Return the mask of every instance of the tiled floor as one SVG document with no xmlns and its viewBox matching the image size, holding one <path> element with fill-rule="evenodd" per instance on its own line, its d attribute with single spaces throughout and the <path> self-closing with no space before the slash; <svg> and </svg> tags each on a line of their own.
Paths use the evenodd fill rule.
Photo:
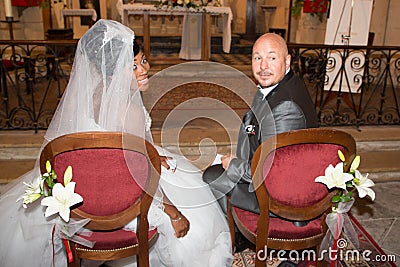
<svg viewBox="0 0 400 267">
<path fill-rule="evenodd" d="M 373 189 L 376 193 L 376 198 L 374 202 L 372 202 L 367 199 L 358 199 L 351 211 L 352 213 L 367 231 L 388 255 L 396 255 L 396 264 L 400 266 L 400 187 L 400 181 L 394 181 L 392 182 L 386 182 L 376 183 Z"/>
</svg>

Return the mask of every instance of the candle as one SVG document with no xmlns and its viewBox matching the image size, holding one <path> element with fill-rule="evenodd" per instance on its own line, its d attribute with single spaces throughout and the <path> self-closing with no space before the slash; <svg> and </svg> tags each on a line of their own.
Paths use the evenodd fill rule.
<svg viewBox="0 0 400 267">
<path fill-rule="evenodd" d="M 12 10 L 11 0 L 4 0 L 5 4 L 5 16 L 8 17 L 13 17 Z"/>
</svg>

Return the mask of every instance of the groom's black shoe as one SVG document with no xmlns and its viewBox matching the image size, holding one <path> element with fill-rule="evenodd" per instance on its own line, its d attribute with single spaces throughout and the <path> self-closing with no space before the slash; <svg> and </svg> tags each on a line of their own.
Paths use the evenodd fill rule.
<svg viewBox="0 0 400 267">
<path fill-rule="evenodd" d="M 293 221 L 293 224 L 298 227 L 302 227 L 307 225 L 309 221 Z"/>
<path fill-rule="evenodd" d="M 292 262 L 286 261 L 281 262 L 278 266 L 279 267 L 294 267 L 298 266 L 298 265 Z"/>
<path fill-rule="evenodd" d="M 243 251 L 248 248 L 255 249 L 255 245 L 253 244 L 242 235 L 239 230 L 235 228 L 235 244 L 234 253 L 240 252 Z"/>
<path fill-rule="evenodd" d="M 301 227 L 305 226 L 310 222 L 308 221 L 292 221 L 293 225 L 298 226 L 296 227 Z M 269 217 L 276 218 L 278 218 L 278 216 L 271 212 L 269 212 Z"/>
</svg>

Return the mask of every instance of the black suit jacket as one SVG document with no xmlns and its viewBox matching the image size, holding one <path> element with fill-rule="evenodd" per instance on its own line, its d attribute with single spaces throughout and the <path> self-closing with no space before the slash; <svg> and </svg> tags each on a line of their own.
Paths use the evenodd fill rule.
<svg viewBox="0 0 400 267">
<path fill-rule="evenodd" d="M 231 204 L 254 212 L 260 213 L 256 199 L 254 189 L 251 183 L 251 161 L 255 151 L 262 142 L 279 133 L 306 128 L 318 127 L 318 123 L 315 108 L 304 82 L 300 79 L 290 70 L 285 76 L 283 80 L 269 93 L 265 99 L 262 93 L 258 91 L 255 96 L 251 109 L 245 115 L 239 132 L 237 148 L 236 154 L 237 158 L 232 160 L 227 170 L 227 175 L 230 180 L 239 182 L 231 192 Z"/>
</svg>

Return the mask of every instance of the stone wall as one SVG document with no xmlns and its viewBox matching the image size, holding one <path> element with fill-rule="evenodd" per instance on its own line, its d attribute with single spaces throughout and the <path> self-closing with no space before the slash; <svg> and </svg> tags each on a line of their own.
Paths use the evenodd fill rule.
<svg viewBox="0 0 400 267">
<path fill-rule="evenodd" d="M 16 22 L 12 23 L 13 27 L 13 34 L 15 40 L 40 40 L 44 39 L 43 20 L 42 15 L 42 11 L 41 7 L 13 7 L 13 15 Z M 5 40 L 9 40 L 10 38 L 8 24 L 4 22 L 5 18 L 4 4 L 4 0 L 0 0 L 0 20 L 2 21 L 0 24 L 0 39 Z"/>
</svg>

